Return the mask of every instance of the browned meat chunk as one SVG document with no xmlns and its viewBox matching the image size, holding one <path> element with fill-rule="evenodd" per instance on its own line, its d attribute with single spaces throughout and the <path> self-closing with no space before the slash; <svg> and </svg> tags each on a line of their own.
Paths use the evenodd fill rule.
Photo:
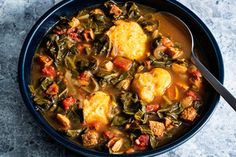
<svg viewBox="0 0 236 157">
<path fill-rule="evenodd" d="M 93 147 L 97 145 L 99 141 L 99 136 L 98 132 L 97 132 L 94 130 L 90 130 L 88 131 L 84 134 L 82 136 L 82 141 L 84 146 L 87 147 Z"/>
<path fill-rule="evenodd" d="M 171 118 L 167 117 L 165 117 L 165 126 L 168 131 L 172 129 L 173 128 L 175 127 L 173 126 Z"/>
<path fill-rule="evenodd" d="M 190 108 L 186 108 L 181 114 L 181 119 L 185 120 L 186 121 L 190 121 L 190 122 L 194 121 L 195 117 L 196 119 L 197 113 L 196 109 L 192 108 L 194 107 L 188 107 Z"/>
<path fill-rule="evenodd" d="M 191 76 L 189 80 L 193 85 L 199 89 L 201 87 L 202 81 L 202 76 L 200 71 L 194 66 L 190 67 L 190 68 L 189 72 Z"/>
<path fill-rule="evenodd" d="M 193 98 L 190 96 L 188 96 L 186 97 L 181 100 L 181 105 L 182 103 L 183 108 L 187 108 L 191 106 L 193 102 Z"/>
<path fill-rule="evenodd" d="M 149 121 L 149 126 L 152 131 L 154 134 L 155 135 L 159 138 L 163 137 L 163 136 L 165 132 L 165 127 L 163 123 L 162 122 L 154 121 Z"/>
</svg>

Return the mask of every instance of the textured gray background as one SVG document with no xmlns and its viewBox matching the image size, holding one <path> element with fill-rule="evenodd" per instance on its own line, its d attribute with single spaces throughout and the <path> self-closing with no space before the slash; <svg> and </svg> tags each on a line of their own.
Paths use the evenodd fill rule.
<svg viewBox="0 0 236 157">
<path fill-rule="evenodd" d="M 17 81 L 17 63 L 21 47 L 26 36 L 32 26 L 43 13 L 61 0 L 0 0 L 0 157 L 51 157 L 55 156 L 60 157 L 73 157 L 77 155 L 55 142 L 38 127 L 35 121 L 26 109 L 19 92 Z M 236 97 L 236 67 L 235 59 L 236 57 L 236 0 L 178 0 L 195 12 L 207 25 L 213 33 L 222 51 L 225 69 L 225 85 Z M 162 157 L 214 157 L 236 157 L 236 114 L 226 103 L 222 98 L 214 114 L 210 120 L 200 132 L 187 142 L 179 147 L 167 153 L 162 155 Z"/>
</svg>

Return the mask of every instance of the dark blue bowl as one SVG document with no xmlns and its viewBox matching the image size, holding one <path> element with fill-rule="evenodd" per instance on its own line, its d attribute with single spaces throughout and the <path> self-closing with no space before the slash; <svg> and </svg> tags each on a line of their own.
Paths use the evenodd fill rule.
<svg viewBox="0 0 236 157">
<path fill-rule="evenodd" d="M 77 11 L 89 6 L 103 3 L 106 0 L 89 0 L 83 1 L 71 0 L 67 0 L 59 3 L 52 8 L 43 15 L 32 28 L 27 37 L 22 48 L 19 60 L 18 73 L 20 90 L 25 103 L 27 107 L 43 129 L 54 139 L 66 147 L 78 153 L 88 156 L 152 156 L 161 154 L 170 150 L 178 146 L 186 141 L 199 131 L 209 118 L 213 112 L 219 100 L 220 96 L 209 86 L 207 94 L 208 96 L 206 101 L 201 111 L 200 118 L 195 122 L 193 126 L 180 135 L 176 137 L 170 142 L 154 150 L 148 151 L 141 153 L 125 155 L 113 155 L 84 148 L 72 142 L 58 133 L 52 128 L 38 111 L 36 111 L 28 86 L 30 79 L 30 75 L 32 58 L 38 45 L 44 36 L 58 21 L 60 16 L 72 16 Z M 160 10 L 167 11 L 181 18 L 190 28 L 196 41 L 196 46 L 202 54 L 201 53 L 208 68 L 221 83 L 223 83 L 224 73 L 223 63 L 221 53 L 216 41 L 211 33 L 204 23 L 191 11 L 177 1 L 169 0 L 136 0 L 135 2 Z M 125 0 L 116 0 L 119 2 L 125 2 Z"/>
</svg>

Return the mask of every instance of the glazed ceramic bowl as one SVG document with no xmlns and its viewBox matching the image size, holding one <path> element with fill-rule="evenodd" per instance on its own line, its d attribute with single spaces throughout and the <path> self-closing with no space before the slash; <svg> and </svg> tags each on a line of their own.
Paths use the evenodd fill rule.
<svg viewBox="0 0 236 157">
<path fill-rule="evenodd" d="M 88 0 L 84 1 L 72 0 L 67 0 L 59 3 L 44 14 L 33 27 L 26 38 L 20 54 L 18 72 L 20 89 L 25 103 L 28 109 L 32 114 L 42 128 L 54 139 L 66 147 L 80 154 L 87 156 L 136 156 L 154 156 L 168 151 L 178 146 L 188 140 L 202 128 L 212 114 L 219 100 L 219 95 L 209 86 L 207 89 L 207 98 L 201 110 L 199 119 L 188 129 L 184 131 L 177 136 L 173 138 L 173 140 L 166 144 L 161 146 L 156 149 L 140 153 L 125 155 L 113 155 L 106 153 L 88 149 L 80 146 L 72 142 L 52 128 L 43 117 L 36 109 L 34 104 L 28 87 L 30 80 L 30 75 L 32 58 L 38 45 L 44 36 L 58 21 L 60 16 L 71 16 L 83 8 L 103 3 L 105 0 Z M 202 57 L 205 64 L 214 76 L 223 84 L 224 71 L 223 66 L 222 56 L 216 41 L 211 33 L 204 23 L 191 11 L 180 3 L 172 0 L 135 0 L 134 2 L 148 6 L 156 9 L 159 11 L 167 11 L 181 18 L 189 27 L 193 33 L 197 49 Z M 125 2 L 125 0 L 118 0 L 115 2 Z"/>
</svg>

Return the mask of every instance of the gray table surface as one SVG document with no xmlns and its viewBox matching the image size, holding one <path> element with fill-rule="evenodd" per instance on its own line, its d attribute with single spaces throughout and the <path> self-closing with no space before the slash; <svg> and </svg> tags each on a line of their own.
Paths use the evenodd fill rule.
<svg viewBox="0 0 236 157">
<path fill-rule="evenodd" d="M 41 129 L 37 125 L 35 121 L 26 108 L 23 102 L 18 88 L 17 77 L 17 66 L 19 54 L 24 40 L 30 29 L 40 16 L 44 14 L 47 10 L 61 0 L 0 0 L 0 157 L 55 157 L 73 157 L 77 155 L 54 141 Z M 197 14 L 211 30 L 219 44 L 223 56 L 225 69 L 225 81 L 224 85 L 236 96 L 236 37 L 236 0 L 178 0 Z M 160 156 L 164 157 L 223 157 L 236 157 L 236 114 L 222 98 L 212 117 L 203 129 L 196 135 L 184 144 L 169 152 Z"/>
</svg>

